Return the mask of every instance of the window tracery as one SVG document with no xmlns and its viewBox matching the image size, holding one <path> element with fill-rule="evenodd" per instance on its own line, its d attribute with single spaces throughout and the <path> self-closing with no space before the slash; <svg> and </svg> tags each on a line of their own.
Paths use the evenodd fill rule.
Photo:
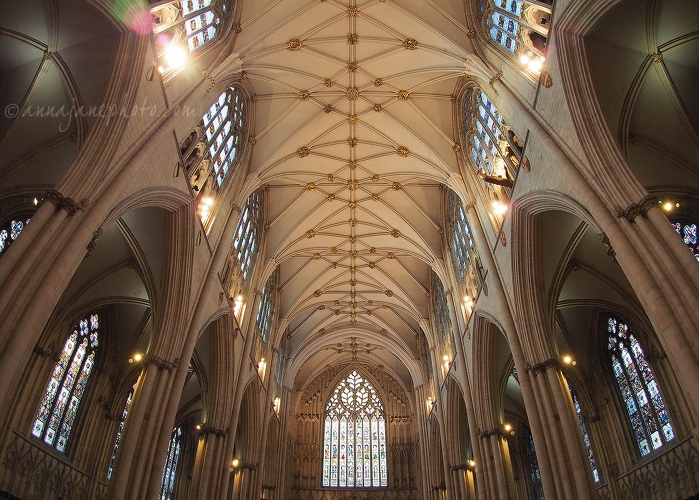
<svg viewBox="0 0 699 500">
<path fill-rule="evenodd" d="M 607 346 L 613 372 L 627 412 L 641 456 L 647 455 L 675 437 L 674 430 L 658 383 L 647 360 L 643 348 L 627 324 L 610 315 L 607 321 L 608 344 Z"/>
<path fill-rule="evenodd" d="M 173 70 L 183 65 L 187 53 L 193 53 L 214 39 L 220 28 L 222 18 L 228 15 L 228 1 L 196 0 L 176 0 L 167 2 L 151 9 L 150 14 L 159 66 L 161 72 Z"/>
<path fill-rule="evenodd" d="M 529 483 L 532 496 L 535 500 L 544 500 L 543 484 L 542 486 L 540 469 L 538 463 L 533 438 L 530 430 L 527 425 L 523 425 L 524 449 L 524 453 L 529 475 Z"/>
<path fill-rule="evenodd" d="M 118 431 L 114 446 L 113 452 L 108 470 L 107 477 L 108 480 L 111 479 L 118 449 L 125 424 L 126 419 L 128 415 L 132 401 L 133 395 L 136 388 L 136 384 L 134 384 L 129 393 L 127 398 L 123 412 L 121 417 Z"/>
<path fill-rule="evenodd" d="M 457 194 L 453 191 L 449 190 L 447 197 L 447 220 L 450 230 L 448 234 L 448 240 L 452 255 L 452 262 L 455 274 L 460 283 L 461 294 L 464 298 L 465 304 L 471 307 L 483 283 L 482 267 L 473 241 L 473 237 L 468 222 L 466 212 Z"/>
<path fill-rule="evenodd" d="M 99 344 L 98 334 L 99 326 L 99 317 L 96 313 L 79 321 L 72 333 L 66 341 L 58 361 L 55 365 L 34 422 L 32 434 L 61 452 L 65 451 L 78 409 L 95 362 L 96 355 Z"/>
<path fill-rule="evenodd" d="M 355 370 L 339 383 L 328 400 L 325 411 L 322 485 L 332 487 L 379 487 L 388 486 L 386 444 L 386 418 L 383 404 L 373 386 Z"/>
<path fill-rule="evenodd" d="M 174 429 L 169 443 L 160 492 L 159 496 L 159 500 L 171 500 L 173 497 L 176 479 L 177 470 L 181 451 L 183 434 L 182 426 L 179 426 Z"/>
<path fill-rule="evenodd" d="M 443 340 L 447 337 L 447 333 L 451 331 L 451 326 L 452 326 L 447 297 L 442 282 L 434 271 L 432 271 L 432 283 L 430 296 L 433 314 L 436 327 L 441 339 Z"/>
</svg>

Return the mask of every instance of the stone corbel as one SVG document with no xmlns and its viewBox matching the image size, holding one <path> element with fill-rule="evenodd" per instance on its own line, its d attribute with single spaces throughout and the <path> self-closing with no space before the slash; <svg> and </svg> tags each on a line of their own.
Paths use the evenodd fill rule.
<svg viewBox="0 0 699 500">
<path fill-rule="evenodd" d="M 616 253 L 612 246 L 607 236 L 604 232 L 598 234 L 598 238 L 607 248 L 607 255 L 611 257 L 614 263 L 618 263 L 615 257 Z"/>
</svg>

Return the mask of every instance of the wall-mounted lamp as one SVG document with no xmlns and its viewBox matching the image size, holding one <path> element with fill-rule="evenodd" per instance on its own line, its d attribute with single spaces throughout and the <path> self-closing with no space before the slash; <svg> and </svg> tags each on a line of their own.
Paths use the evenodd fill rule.
<svg viewBox="0 0 699 500">
<path fill-rule="evenodd" d="M 566 356 L 563 356 L 562 360 L 564 364 L 569 365 L 575 366 L 576 365 L 576 361 L 570 356 L 568 355 L 564 355 Z"/>
<path fill-rule="evenodd" d="M 470 471 L 475 471 L 476 463 L 474 460 L 468 460 L 466 464 L 466 469 Z"/>
<path fill-rule="evenodd" d="M 277 416 L 279 416 L 281 401 L 280 397 L 276 397 L 273 401 L 272 406 Z"/>
<path fill-rule="evenodd" d="M 142 361 L 143 357 L 143 355 L 139 353 L 135 353 L 132 358 L 129 359 L 129 363 L 139 362 Z"/>
<path fill-rule="evenodd" d="M 504 424 L 503 427 L 503 436 L 505 437 L 509 436 L 513 436 L 516 434 L 515 433 L 511 425 L 509 424 Z"/>
<path fill-rule="evenodd" d="M 498 215 L 501 215 L 508 211 L 508 205 L 503 203 L 499 201 L 493 201 L 492 204 L 493 211 Z"/>
</svg>

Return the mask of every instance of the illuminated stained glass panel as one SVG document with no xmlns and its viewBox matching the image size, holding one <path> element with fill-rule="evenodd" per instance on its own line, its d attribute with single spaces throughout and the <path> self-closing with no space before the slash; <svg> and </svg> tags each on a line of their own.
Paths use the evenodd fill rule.
<svg viewBox="0 0 699 500">
<path fill-rule="evenodd" d="M 112 456 L 108 470 L 107 479 L 111 479 L 118 449 L 128 413 L 131 405 L 133 396 L 136 386 L 135 384 L 134 384 L 128 395 L 124 409 L 122 415 L 114 447 Z"/>
<path fill-rule="evenodd" d="M 544 500 L 544 495 L 540 471 L 536 455 L 533 438 L 528 427 L 524 425 L 523 430 L 524 437 L 525 458 L 529 476 L 529 484 L 532 496 L 536 500 Z"/>
<path fill-rule="evenodd" d="M 432 311 L 439 331 L 443 340 L 446 337 L 447 333 L 451 331 L 451 322 L 448 303 L 443 285 L 436 273 L 432 272 L 432 291 L 430 295 L 432 304 Z"/>
<path fill-rule="evenodd" d="M 80 321 L 66 342 L 54 368 L 35 420 L 31 433 L 59 451 L 64 452 L 77 414 L 78 409 L 93 367 L 99 341 L 98 337 L 99 319 L 96 313 Z"/>
<path fill-rule="evenodd" d="M 386 428 L 384 407 L 373 386 L 354 370 L 334 390 L 326 406 L 326 415 L 324 427 L 322 486 L 333 487 L 383 487 L 388 486 L 386 446 Z"/>
<path fill-rule="evenodd" d="M 23 220 L 13 219 L 5 224 L 0 231 L 0 254 L 1 256 L 4 252 L 19 236 L 24 227 L 29 223 L 30 219 Z"/>
<path fill-rule="evenodd" d="M 264 289 L 262 298 L 258 310 L 256 321 L 257 328 L 260 330 L 261 336 L 264 342 L 267 342 L 269 333 L 272 325 L 272 321 L 274 313 L 274 307 L 276 287 L 276 273 L 273 273 L 268 279 Z"/>
<path fill-rule="evenodd" d="M 202 118 L 202 124 L 204 128 L 208 147 L 208 155 L 212 162 L 214 176 L 219 187 L 222 185 L 230 169 L 236 164 L 237 156 L 244 127 L 244 100 L 240 91 L 233 87 L 222 93 Z"/>
<path fill-rule="evenodd" d="M 159 500 L 172 500 L 174 494 L 175 482 L 179 459 L 181 451 L 183 432 L 182 427 L 178 427 L 173 430 L 169 444 L 165 466 L 163 471 L 163 475 L 160 492 Z"/>
<path fill-rule="evenodd" d="M 583 437 L 583 441 L 585 446 L 587 455 L 593 478 L 596 483 L 599 482 L 599 476 L 591 446 L 590 440 L 582 413 L 582 409 L 576 392 L 571 385 L 568 387 L 571 394 L 579 425 Z"/>
<path fill-rule="evenodd" d="M 473 252 L 473 238 L 467 220 L 465 211 L 460 199 L 454 191 L 450 191 L 447 203 L 448 205 L 448 218 L 451 228 L 450 237 L 451 249 L 454 256 L 454 268 L 458 275 L 459 279 L 463 281 L 466 277 L 466 272 L 469 261 Z"/>
<path fill-rule="evenodd" d="M 697 260 L 699 260 L 699 248 L 697 234 L 697 223 L 693 222 L 674 222 L 672 225 L 692 252 Z"/>
<path fill-rule="evenodd" d="M 614 317 L 609 317 L 607 322 L 608 348 L 612 367 L 634 434 L 641 456 L 647 455 L 675 437 L 674 430 L 658 384 L 641 346 L 629 327 Z"/>
<path fill-rule="evenodd" d="M 240 265 L 243 275 L 243 279 L 247 279 L 249 273 L 254 262 L 254 258 L 260 231 L 260 226 L 259 221 L 261 210 L 261 197 L 259 192 L 255 191 L 250 196 L 247 201 L 235 232 L 233 244 L 235 254 Z"/>
</svg>

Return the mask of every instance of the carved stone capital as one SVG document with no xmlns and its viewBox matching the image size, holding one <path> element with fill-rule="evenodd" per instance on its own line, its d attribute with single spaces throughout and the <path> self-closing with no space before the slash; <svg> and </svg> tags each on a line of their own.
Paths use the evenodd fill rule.
<svg viewBox="0 0 699 500">
<path fill-rule="evenodd" d="M 501 434 L 500 433 L 500 429 L 496 427 L 482 431 L 479 431 L 478 434 L 480 438 L 487 438 L 493 435 Z"/>
<path fill-rule="evenodd" d="M 540 372 L 545 372 L 548 368 L 553 367 L 558 367 L 558 360 L 551 358 L 538 363 L 533 365 L 528 365 L 530 364 L 525 365 L 525 370 L 530 371 L 535 377 Z"/>
<path fill-rule="evenodd" d="M 86 247 L 88 256 L 94 249 L 97 241 L 104 231 L 100 228 L 94 232 L 91 240 Z"/>
<path fill-rule="evenodd" d="M 206 425 L 203 425 L 199 431 L 199 435 L 210 435 L 212 434 L 219 437 L 225 437 L 228 433 L 228 429 L 221 429 Z"/>
<path fill-rule="evenodd" d="M 647 218 L 647 213 L 649 209 L 657 204 L 657 198 L 652 195 L 645 195 L 639 202 L 630 205 L 624 209 L 620 207 L 614 207 L 614 213 L 617 218 L 625 217 L 630 223 L 634 223 L 637 216 L 641 215 L 643 218 Z"/>
<path fill-rule="evenodd" d="M 604 232 L 598 234 L 598 238 L 607 248 L 607 255 L 609 255 L 612 259 L 614 263 L 618 263 L 615 257 L 616 253 L 611 244 L 607 236 Z"/>
<path fill-rule="evenodd" d="M 148 363 L 151 363 L 155 365 L 159 368 L 164 369 L 170 372 L 177 366 L 176 364 L 162 359 L 156 356 L 150 356 Z"/>
</svg>

